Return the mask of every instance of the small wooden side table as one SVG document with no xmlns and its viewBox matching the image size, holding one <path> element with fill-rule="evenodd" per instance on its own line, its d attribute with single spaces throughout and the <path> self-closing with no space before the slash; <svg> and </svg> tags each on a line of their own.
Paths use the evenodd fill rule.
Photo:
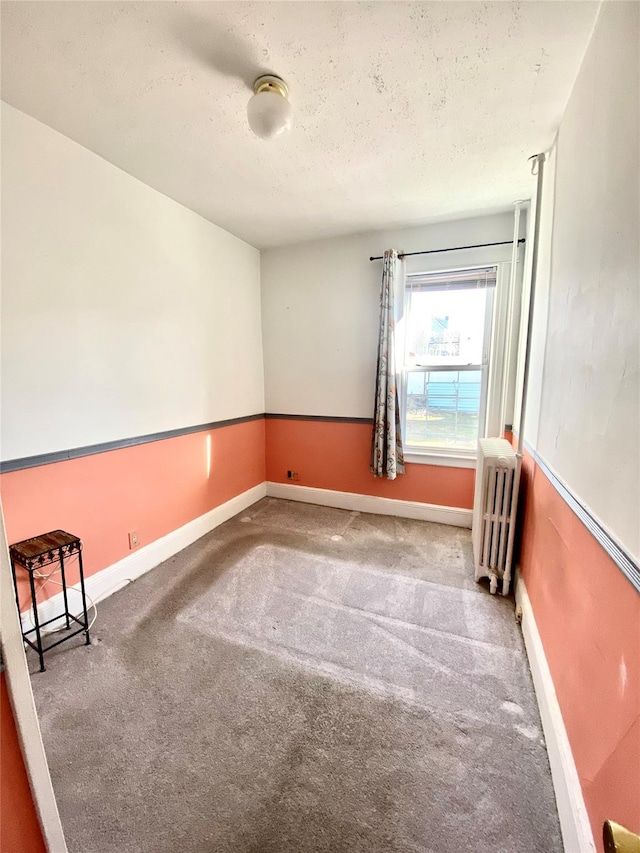
<svg viewBox="0 0 640 853">
<path fill-rule="evenodd" d="M 82 558 L 82 542 L 78 537 L 61 530 L 56 530 L 12 545 L 9 547 L 17 606 L 20 613 L 16 571 L 18 567 L 26 571 L 29 577 L 34 628 L 22 632 L 24 641 L 39 654 L 40 671 L 44 671 L 44 653 L 52 648 L 82 632 L 86 633 L 86 645 L 90 644 L 89 628 Z M 64 612 L 41 623 L 38 617 L 34 573 L 39 572 L 44 566 L 59 563 L 64 605 Z M 81 597 L 82 596 L 82 618 L 73 615 L 69 610 L 65 569 L 65 558 L 78 555 Z M 42 628 L 65 617 L 67 631 L 72 627 L 70 619 L 79 624 L 79 628 L 43 648 Z M 36 636 L 35 644 L 28 636 L 34 632 Z"/>
</svg>

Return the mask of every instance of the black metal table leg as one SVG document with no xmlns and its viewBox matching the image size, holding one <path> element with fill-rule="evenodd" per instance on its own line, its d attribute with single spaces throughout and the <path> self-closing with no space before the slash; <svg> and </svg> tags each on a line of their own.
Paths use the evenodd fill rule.
<svg viewBox="0 0 640 853">
<path fill-rule="evenodd" d="M 34 621 L 37 644 L 37 648 L 40 664 L 40 670 L 41 672 L 45 671 L 41 632 L 38 614 L 37 611 L 37 603 L 33 571 L 29 571 L 29 576 L 32 602 L 32 606 L 34 617 Z"/>
<path fill-rule="evenodd" d="M 66 628 L 69 629 L 70 627 L 69 611 L 67 595 L 67 590 L 65 572 L 63 549 L 61 547 L 59 554 L 60 569 L 61 573 L 63 596 L 65 610 Z"/>
<path fill-rule="evenodd" d="M 78 552 L 79 568 L 80 582 L 82 599 L 84 619 L 86 630 L 86 645 L 90 644 L 89 624 L 86 600 L 85 586 L 83 569 L 82 552 L 80 549 Z"/>
</svg>

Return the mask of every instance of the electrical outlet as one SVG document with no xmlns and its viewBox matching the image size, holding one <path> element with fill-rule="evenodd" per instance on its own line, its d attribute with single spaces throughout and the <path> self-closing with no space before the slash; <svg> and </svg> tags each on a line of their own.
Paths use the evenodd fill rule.
<svg viewBox="0 0 640 853">
<path fill-rule="evenodd" d="M 129 546 L 131 550 L 139 545 L 139 539 L 137 531 L 133 531 L 128 534 L 129 538 Z"/>
<path fill-rule="evenodd" d="M 289 470 L 287 472 L 287 478 L 288 480 L 299 481 L 300 479 L 299 473 L 297 471 Z"/>
</svg>

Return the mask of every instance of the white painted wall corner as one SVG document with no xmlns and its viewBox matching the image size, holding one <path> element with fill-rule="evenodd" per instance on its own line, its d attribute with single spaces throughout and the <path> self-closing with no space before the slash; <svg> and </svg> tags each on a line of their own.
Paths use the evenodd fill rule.
<svg viewBox="0 0 640 853">
<path fill-rule="evenodd" d="M 37 811 L 47 851 L 51 853 L 68 853 L 45 752 L 31 684 L 20 626 L 13 593 L 13 582 L 3 514 L 0 506 L 0 615 L 3 663 L 6 667 L 7 685 L 34 804 Z"/>
<path fill-rule="evenodd" d="M 596 848 L 576 767 L 557 696 L 530 600 L 523 580 L 518 570 L 515 589 L 516 604 L 522 608 L 522 630 L 539 707 L 551 770 L 565 853 L 595 853 Z"/>
</svg>

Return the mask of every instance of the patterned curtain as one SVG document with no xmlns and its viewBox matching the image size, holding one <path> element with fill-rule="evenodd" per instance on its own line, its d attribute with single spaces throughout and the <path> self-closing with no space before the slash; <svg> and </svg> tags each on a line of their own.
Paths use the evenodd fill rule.
<svg viewBox="0 0 640 853">
<path fill-rule="evenodd" d="M 404 463 L 401 433 L 401 422 L 398 393 L 396 381 L 396 366 L 394 331 L 394 316 L 396 300 L 396 291 L 401 283 L 400 263 L 396 250 L 387 250 L 384 254 L 380 301 L 380 321 L 374 417 L 371 454 L 371 472 L 377 477 L 386 476 L 390 480 L 395 479 L 397 474 L 404 473 Z"/>
</svg>

